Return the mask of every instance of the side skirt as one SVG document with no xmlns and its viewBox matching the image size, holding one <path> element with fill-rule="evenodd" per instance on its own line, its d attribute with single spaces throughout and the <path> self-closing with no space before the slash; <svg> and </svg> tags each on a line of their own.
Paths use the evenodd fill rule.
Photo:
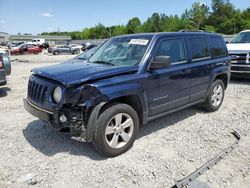
<svg viewBox="0 0 250 188">
<path fill-rule="evenodd" d="M 163 113 L 159 114 L 149 117 L 148 116 L 148 121 L 154 120 L 156 119 L 164 116 L 175 112 L 181 110 L 192 106 L 200 103 L 205 102 L 205 99 L 201 99 L 203 100 L 199 100 L 188 104 L 177 108 L 172 110 L 167 111 Z"/>
</svg>

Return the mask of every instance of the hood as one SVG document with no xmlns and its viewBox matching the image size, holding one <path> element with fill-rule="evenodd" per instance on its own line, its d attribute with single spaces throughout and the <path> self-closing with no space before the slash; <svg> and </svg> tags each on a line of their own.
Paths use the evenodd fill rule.
<svg viewBox="0 0 250 188">
<path fill-rule="evenodd" d="M 250 43 L 230 43 L 228 44 L 227 45 L 227 46 L 229 53 L 232 52 L 230 53 L 235 52 L 242 52 L 240 51 L 245 52 L 250 52 Z"/>
<path fill-rule="evenodd" d="M 36 75 L 57 81 L 64 85 L 64 86 L 69 87 L 89 81 L 93 81 L 95 80 L 102 79 L 113 76 L 117 76 L 121 74 L 125 74 L 130 72 L 132 71 L 136 71 L 138 68 L 134 66 L 118 67 L 117 67 L 106 65 L 97 64 L 80 62 L 69 61 L 61 64 L 45 67 L 33 69 L 32 72 Z"/>
</svg>

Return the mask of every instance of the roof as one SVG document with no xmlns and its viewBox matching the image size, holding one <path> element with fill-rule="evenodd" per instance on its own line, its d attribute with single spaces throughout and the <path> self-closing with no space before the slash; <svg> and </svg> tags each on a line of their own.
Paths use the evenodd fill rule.
<svg viewBox="0 0 250 188">
<path fill-rule="evenodd" d="M 250 32 L 250 30 L 242 30 L 244 31 L 240 31 L 243 32 Z"/>
<path fill-rule="evenodd" d="M 134 34 L 124 35 L 115 37 L 113 38 L 126 37 L 136 36 L 139 37 L 151 37 L 149 38 L 158 37 L 170 36 L 183 35 L 181 36 L 186 35 L 216 35 L 221 36 L 221 35 L 216 33 L 202 32 L 191 32 L 182 31 L 178 32 L 166 32 L 150 33 L 142 33 Z"/>
</svg>

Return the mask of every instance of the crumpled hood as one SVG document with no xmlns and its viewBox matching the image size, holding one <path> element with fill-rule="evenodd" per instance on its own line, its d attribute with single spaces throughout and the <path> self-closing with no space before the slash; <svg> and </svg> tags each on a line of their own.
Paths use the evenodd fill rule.
<svg viewBox="0 0 250 188">
<path fill-rule="evenodd" d="M 109 77 L 112 76 L 117 76 L 117 75 L 129 73 L 129 72 L 137 70 L 137 67 L 134 66 L 118 67 L 106 65 L 97 64 L 80 62 L 69 61 L 69 62 L 61 64 L 46 67 L 38 68 L 33 69 L 32 72 L 36 75 L 54 80 L 59 82 L 67 87 L 70 87 L 74 85 L 83 83 L 87 81 L 91 81 Z"/>
<path fill-rule="evenodd" d="M 229 53 L 242 51 L 243 52 L 249 51 L 250 53 L 250 43 L 230 43 L 228 44 L 227 45 L 227 46 Z"/>
</svg>

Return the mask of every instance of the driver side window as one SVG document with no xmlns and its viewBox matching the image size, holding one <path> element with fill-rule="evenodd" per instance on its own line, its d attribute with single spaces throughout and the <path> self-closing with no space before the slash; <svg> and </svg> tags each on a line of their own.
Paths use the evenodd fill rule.
<svg viewBox="0 0 250 188">
<path fill-rule="evenodd" d="M 160 42 L 155 52 L 154 57 L 161 56 L 169 56 L 171 59 L 172 65 L 186 63 L 187 60 L 185 51 L 183 41 L 182 39 L 167 39 L 160 41 Z"/>
</svg>

